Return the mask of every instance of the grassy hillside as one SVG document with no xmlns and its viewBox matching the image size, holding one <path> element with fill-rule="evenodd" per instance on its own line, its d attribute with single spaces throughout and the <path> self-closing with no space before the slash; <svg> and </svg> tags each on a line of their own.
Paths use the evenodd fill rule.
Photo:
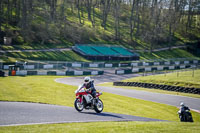
<svg viewBox="0 0 200 133">
<path fill-rule="evenodd" d="M 4 50 L 25 49 L 38 49 L 61 48 L 68 48 L 76 44 L 108 44 L 121 45 L 132 50 L 152 50 L 158 48 L 168 47 L 188 44 L 194 49 L 199 46 L 192 47 L 198 45 L 200 34 L 199 25 L 200 15 L 195 15 L 191 16 L 191 21 L 189 24 L 188 21 L 187 16 L 174 16 L 167 11 L 160 9 L 161 12 L 159 16 L 156 12 L 151 14 L 151 1 L 142 1 L 139 5 L 135 4 L 133 15 L 131 21 L 131 13 L 132 5 L 124 2 L 118 3 L 120 7 L 118 10 L 115 3 L 107 3 L 107 4 L 100 0 L 97 0 L 95 4 L 94 1 L 88 5 L 87 1 L 75 1 L 75 2 L 63 0 L 39 1 L 40 0 L 30 1 L 26 1 L 26 4 L 19 0 L 11 0 L 8 2 L 0 1 L 1 6 L 0 11 L 0 17 L 2 18 L 0 22 L 0 49 Z M 88 61 L 72 52 L 33 52 L 31 53 L 11 53 L 0 55 L 0 59 L 5 61 L 26 60 L 46 60 L 69 61 Z M 192 58 L 196 57 L 185 50 L 169 50 L 167 51 L 149 53 L 143 52 L 139 52 L 141 59 L 184 58 Z M 8 37 L 12 38 L 12 46 L 3 45 L 3 37 Z M 89 11 L 91 11 L 91 19 L 89 16 Z M 166 1 L 169 6 L 171 1 Z M 159 2 L 160 6 L 162 6 L 163 2 Z M 131 26 L 133 33 L 131 37 Z M 92 10 L 88 10 L 90 6 Z M 154 20 L 158 17 L 158 21 Z M 199 56 L 198 52 L 195 56 Z M 170 19 L 166 20 L 167 16 Z M 169 27 L 171 27 L 171 34 Z M 110 8 L 107 11 L 106 8 Z M 157 17 L 153 15 L 158 15 Z"/>
<path fill-rule="evenodd" d="M 181 58 L 199 58 L 200 56 L 196 56 L 189 52 L 185 49 L 181 49 L 177 48 L 177 49 L 168 50 L 155 52 L 152 52 L 152 54 L 147 52 L 138 52 L 140 55 L 140 59 L 143 60 L 159 59 L 166 59 Z"/>
<path fill-rule="evenodd" d="M 15 45 L 2 45 L 1 48 L 3 50 L 31 50 L 44 49 L 48 49 L 59 48 L 63 48 L 70 47 L 74 44 L 68 44 L 66 45 L 65 43 L 57 44 L 42 44 L 44 45 L 40 44 L 36 44 L 32 43 L 31 44 L 27 44 Z"/>
<path fill-rule="evenodd" d="M 72 51 L 56 51 L 54 52 L 9 52 L 2 55 L 4 56 L 1 56 L 1 59 L 6 62 L 15 62 L 16 60 L 20 61 L 35 60 L 39 60 L 58 61 L 73 61 L 84 62 L 88 62 L 90 61 L 80 56 Z M 195 58 L 199 59 L 199 57 L 192 54 L 185 49 L 175 49 L 171 50 L 168 50 L 156 52 L 154 52 L 151 54 L 147 52 L 138 52 L 140 56 L 140 60 L 160 60 L 178 58 Z"/>
<path fill-rule="evenodd" d="M 196 42 L 200 39 L 199 24 L 199 14 L 192 16 L 189 27 L 187 24 L 187 16 L 181 16 L 177 18 L 179 16 L 173 16 L 173 13 L 169 14 L 168 11 L 163 11 L 159 16 L 156 12 L 151 14 L 151 6 L 151 1 L 145 1 L 133 8 L 138 9 L 133 12 L 133 18 L 131 21 L 131 13 L 132 5 L 124 2 L 118 3 L 121 6 L 117 10 L 116 3 L 105 3 L 99 0 L 88 5 L 87 1 L 79 1 L 79 3 L 70 1 L 61 0 L 57 1 L 53 0 L 51 1 L 41 1 L 37 0 L 33 1 L 27 1 L 26 4 L 21 1 L 12 0 L 8 2 L 2 1 L 0 3 L 2 7 L 0 11 L 1 16 L 0 27 L 0 44 L 3 45 L 3 36 L 11 37 L 16 48 L 38 48 L 38 45 L 43 48 L 50 47 L 69 47 L 77 43 L 113 44 L 122 45 L 133 49 L 146 49 L 170 46 L 181 45 L 190 42 Z M 133 36 L 130 38 L 130 21 L 133 25 Z M 173 32 L 169 36 L 169 26 L 171 26 Z M 89 17 L 89 8 L 91 12 L 91 20 Z M 106 20 L 104 25 L 103 20 L 104 16 Z M 165 21 L 167 15 L 169 19 Z M 170 18 L 177 19 L 172 21 Z M 161 2 L 159 7 L 164 3 Z M 184 6 L 188 6 L 186 2 Z M 157 17 L 159 21 L 155 20 Z M 178 22 L 175 24 L 171 22 Z M 167 1 L 169 5 L 170 1 Z M 192 4 L 196 6 L 198 4 Z M 116 14 L 118 10 L 118 15 Z"/>
<path fill-rule="evenodd" d="M 74 61 L 85 62 L 89 61 L 85 59 L 72 51 L 55 51 L 53 52 L 17 52 L 7 53 L 6 56 L 18 59 L 18 60 L 22 59 L 27 60 L 37 60 L 54 61 Z"/>
</svg>

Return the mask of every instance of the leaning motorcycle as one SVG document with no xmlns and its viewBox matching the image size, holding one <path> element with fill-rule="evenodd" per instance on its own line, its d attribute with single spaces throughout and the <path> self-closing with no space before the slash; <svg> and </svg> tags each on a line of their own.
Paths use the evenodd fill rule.
<svg viewBox="0 0 200 133">
<path fill-rule="evenodd" d="M 180 121 L 183 122 L 193 122 L 193 120 L 191 112 L 188 110 L 181 111 L 181 108 L 178 112 Z"/>
<path fill-rule="evenodd" d="M 98 113 L 101 113 L 103 110 L 103 103 L 99 98 L 100 94 L 101 95 L 103 94 L 99 92 L 96 92 L 96 98 L 93 98 L 92 94 L 91 96 L 91 91 L 86 91 L 86 89 L 84 88 L 80 89 L 81 86 L 80 85 L 76 91 L 75 90 L 76 98 L 74 104 L 76 110 L 80 112 L 84 109 L 88 109 L 95 110 L 97 114 Z"/>
</svg>

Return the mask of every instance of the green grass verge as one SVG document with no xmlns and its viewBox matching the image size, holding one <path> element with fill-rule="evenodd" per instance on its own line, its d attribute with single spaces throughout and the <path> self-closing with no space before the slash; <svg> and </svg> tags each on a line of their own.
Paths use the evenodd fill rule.
<svg viewBox="0 0 200 133">
<path fill-rule="evenodd" d="M 141 61 L 142 60 L 146 60 L 159 59 L 166 59 L 181 58 L 200 58 L 198 57 L 197 57 L 186 50 L 185 49 L 181 49 L 177 48 L 177 49 L 168 50 L 155 52 L 151 52 L 153 53 L 151 54 L 147 52 L 139 52 L 140 56 Z"/>
<path fill-rule="evenodd" d="M 170 122 L 93 122 L 91 123 L 78 123 L 58 124 L 37 125 L 22 126 L 2 127 L 0 127 L 0 132 L 4 133 L 7 132 L 26 132 L 37 133 L 41 132 L 56 133 L 64 133 L 62 132 L 69 133 L 75 133 L 79 132 L 88 133 L 127 133 L 133 132 L 142 133 L 187 133 L 199 133 L 200 128 L 199 123 L 190 123 Z"/>
<path fill-rule="evenodd" d="M 9 62 L 11 60 L 23 60 L 21 59 L 26 60 L 43 60 L 60 61 L 76 61 L 83 62 L 87 62 L 89 61 L 84 58 L 75 53 L 76 52 L 70 51 L 56 51 L 54 52 L 12 52 L 6 53 L 7 58 L 5 58 L 2 60 Z"/>
<path fill-rule="evenodd" d="M 15 77 L 10 77 L 0 78 L 0 100 L 11 101 L 20 101 L 37 102 L 53 104 L 68 106 L 73 107 L 75 96 L 74 92 L 78 87 L 57 83 L 53 80 L 59 77 L 53 76 L 37 76 L 19 77 Z M 104 103 L 104 111 L 109 112 L 125 114 L 145 117 L 165 120 L 174 121 L 179 121 L 177 114 L 178 108 L 171 106 L 163 104 L 132 98 L 122 96 L 108 93 L 104 93 L 101 98 Z M 193 111 L 194 121 L 200 121 L 199 115 Z"/>
<path fill-rule="evenodd" d="M 124 86 L 114 86 L 113 83 L 109 82 L 109 83 L 98 84 L 98 86 L 103 86 L 110 87 L 119 88 L 128 89 L 132 89 L 136 90 L 145 91 L 157 93 L 169 94 L 176 95 L 184 96 L 196 98 L 200 98 L 200 95 L 196 94 L 185 93 L 170 91 L 155 89 L 151 89 L 139 87 Z"/>
<path fill-rule="evenodd" d="M 137 82 L 150 83 L 161 84 L 177 86 L 190 87 L 195 87 L 200 88 L 200 70 L 198 69 L 194 70 L 184 70 L 180 72 L 176 71 L 172 72 L 172 73 L 156 75 L 147 76 L 130 78 L 131 79 L 122 80 L 125 82 Z M 103 86 L 119 88 L 128 89 L 133 89 L 137 90 L 153 92 L 160 93 L 178 95 L 192 97 L 196 98 L 200 98 L 200 95 L 196 94 L 185 93 L 170 91 L 155 89 L 151 89 L 139 87 L 121 86 L 113 86 L 113 83 L 109 82 L 111 83 L 98 84 L 99 86 Z"/>
<path fill-rule="evenodd" d="M 74 92 L 76 89 L 76 87 L 72 86 L 65 85 L 57 83 L 53 80 L 57 77 L 45 76 L 37 76 L 21 77 L 15 76 L 17 77 L 10 77 L 0 78 L 0 85 L 1 83 L 0 90 L 0 100 L 11 101 L 18 101 L 37 102 L 53 104 L 64 105 L 72 106 L 73 104 Z"/>
<path fill-rule="evenodd" d="M 2 49 L 5 50 L 25 50 L 29 49 L 27 50 L 41 49 L 45 49 L 60 48 L 65 48 L 70 47 L 73 45 L 70 43 L 63 43 L 59 44 L 42 44 L 44 45 L 38 44 L 29 44 L 15 45 L 6 46 L 8 45 L 2 45 Z"/>
<path fill-rule="evenodd" d="M 172 73 L 162 74 L 158 75 L 154 75 L 141 77 L 137 77 L 124 80 L 122 81 L 129 82 L 138 82 L 149 83 L 162 84 L 178 86 L 189 87 L 193 87 L 200 88 L 200 69 L 197 69 L 193 70 L 188 70 L 176 71 Z"/>
</svg>

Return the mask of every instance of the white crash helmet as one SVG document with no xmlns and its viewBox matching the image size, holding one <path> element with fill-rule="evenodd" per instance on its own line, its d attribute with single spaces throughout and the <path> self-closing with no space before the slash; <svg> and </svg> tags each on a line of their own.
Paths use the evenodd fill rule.
<svg viewBox="0 0 200 133">
<path fill-rule="evenodd" d="M 185 106 L 185 104 L 186 103 L 182 102 L 181 101 L 180 106 Z"/>
<path fill-rule="evenodd" d="M 84 83 L 86 83 L 86 84 L 90 82 L 91 80 L 91 78 L 89 77 L 85 77 L 84 79 Z"/>
</svg>

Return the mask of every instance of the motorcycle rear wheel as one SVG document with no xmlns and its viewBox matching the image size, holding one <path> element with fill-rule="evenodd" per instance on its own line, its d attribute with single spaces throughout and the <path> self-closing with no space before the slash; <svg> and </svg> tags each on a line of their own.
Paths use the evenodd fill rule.
<svg viewBox="0 0 200 133">
<path fill-rule="evenodd" d="M 80 103 L 79 99 L 76 99 L 74 103 L 74 106 L 77 111 L 80 112 L 84 109 L 84 105 Z"/>
<path fill-rule="evenodd" d="M 98 102 L 95 104 L 94 109 L 96 112 L 97 113 L 101 113 L 103 110 L 103 102 L 99 99 L 98 98 Z"/>
</svg>

